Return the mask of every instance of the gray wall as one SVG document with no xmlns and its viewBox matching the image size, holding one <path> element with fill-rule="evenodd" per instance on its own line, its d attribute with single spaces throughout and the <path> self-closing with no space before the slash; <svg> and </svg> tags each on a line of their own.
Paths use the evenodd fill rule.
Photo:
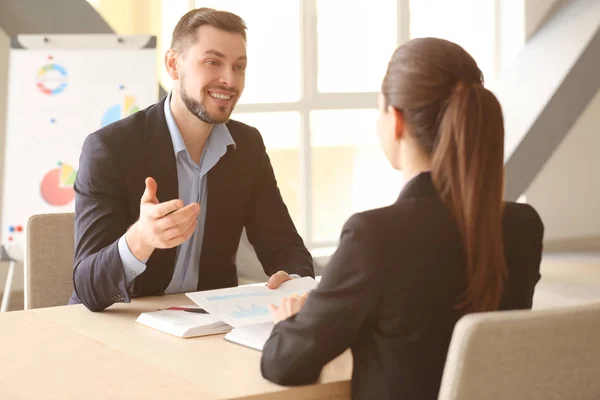
<svg viewBox="0 0 600 400">
<path fill-rule="evenodd" d="M 556 8 L 566 1 L 564 0 L 525 0 L 524 7 L 525 5 L 525 38 L 528 39 L 539 29 Z M 505 2 L 506 0 L 500 0 Z M 515 0 L 507 0 L 511 1 Z"/>
<path fill-rule="evenodd" d="M 506 132 L 505 150 L 506 170 L 506 199 L 515 200 L 524 193 L 561 143 L 591 101 L 600 86 L 600 34 L 600 2 L 585 0 L 572 0 L 559 6 L 528 41 L 514 63 L 503 72 L 493 89 L 503 106 Z"/>
<path fill-rule="evenodd" d="M 526 200 L 538 210 L 545 224 L 545 247 L 547 251 L 600 251 L 600 180 L 597 174 L 600 169 L 600 159 L 596 156 L 600 145 L 600 87 L 598 91 L 585 110 L 534 179 L 525 194 Z M 531 37 L 549 16 L 554 11 L 563 4 L 566 0 L 526 0 L 526 32 L 527 38 Z"/>
<path fill-rule="evenodd" d="M 600 250 L 600 158 L 598 154 L 600 147 L 600 89 L 593 100 L 535 179 L 526 193 L 527 202 L 534 206 L 541 215 L 546 227 L 545 237 L 548 250 Z"/>
<path fill-rule="evenodd" d="M 10 36 L 21 34 L 66 34 L 89 33 L 113 33 L 112 29 L 87 1 L 83 0 L 0 0 L 0 27 Z"/>
</svg>

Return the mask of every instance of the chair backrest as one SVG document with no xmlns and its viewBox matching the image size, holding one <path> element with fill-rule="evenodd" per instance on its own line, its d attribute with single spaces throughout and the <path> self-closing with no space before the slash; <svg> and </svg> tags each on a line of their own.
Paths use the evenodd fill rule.
<svg viewBox="0 0 600 400">
<path fill-rule="evenodd" d="M 449 350 L 438 400 L 473 399 L 500 400 L 510 400 L 600 399 L 600 302 L 567 308 L 529 311 L 524 310 L 474 314 L 463 317 L 455 327 Z"/>
<path fill-rule="evenodd" d="M 34 215 L 28 220 L 25 265 L 25 309 L 40 308 L 67 304 L 72 293 L 73 289 L 72 279 L 74 254 L 74 213 L 64 213 L 62 214 L 46 214 Z"/>
</svg>

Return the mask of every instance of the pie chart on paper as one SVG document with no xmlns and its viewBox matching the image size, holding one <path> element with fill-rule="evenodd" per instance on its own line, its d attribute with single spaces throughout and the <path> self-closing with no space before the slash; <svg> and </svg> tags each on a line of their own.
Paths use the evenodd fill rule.
<svg viewBox="0 0 600 400">
<path fill-rule="evenodd" d="M 54 206 L 64 206 L 70 203 L 74 200 L 75 194 L 73 187 L 75 180 L 77 170 L 68 164 L 59 163 L 59 167 L 53 169 L 46 173 L 41 183 L 40 189 L 42 197 L 47 204 Z"/>
<path fill-rule="evenodd" d="M 111 106 L 107 109 L 103 115 L 101 122 L 101 126 L 104 127 L 108 125 L 132 114 L 140 110 L 136 103 L 136 98 L 133 96 L 125 95 L 122 102 Z"/>
</svg>

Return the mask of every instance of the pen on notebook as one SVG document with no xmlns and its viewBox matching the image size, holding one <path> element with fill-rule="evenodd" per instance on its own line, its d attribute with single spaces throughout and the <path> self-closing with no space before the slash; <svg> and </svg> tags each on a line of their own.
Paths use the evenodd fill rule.
<svg viewBox="0 0 600 400">
<path fill-rule="evenodd" d="M 171 307 L 164 309 L 167 310 L 186 311 L 188 312 L 199 313 L 207 314 L 207 311 L 201 308 L 196 308 L 178 307 Z"/>
</svg>

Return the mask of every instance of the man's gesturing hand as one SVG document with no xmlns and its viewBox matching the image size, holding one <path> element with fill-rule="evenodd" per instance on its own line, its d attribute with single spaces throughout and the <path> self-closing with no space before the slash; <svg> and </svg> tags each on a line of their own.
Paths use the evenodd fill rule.
<svg viewBox="0 0 600 400">
<path fill-rule="evenodd" d="M 146 178 L 146 187 L 140 202 L 140 216 L 138 220 L 128 231 L 126 235 L 126 241 L 132 253 L 137 259 L 142 261 L 147 260 L 156 248 L 162 249 L 175 247 L 186 241 L 194 232 L 200 207 L 199 203 L 192 203 L 184 207 L 182 201 L 178 199 L 160 203 L 157 197 L 157 182 L 152 178 Z"/>
</svg>

